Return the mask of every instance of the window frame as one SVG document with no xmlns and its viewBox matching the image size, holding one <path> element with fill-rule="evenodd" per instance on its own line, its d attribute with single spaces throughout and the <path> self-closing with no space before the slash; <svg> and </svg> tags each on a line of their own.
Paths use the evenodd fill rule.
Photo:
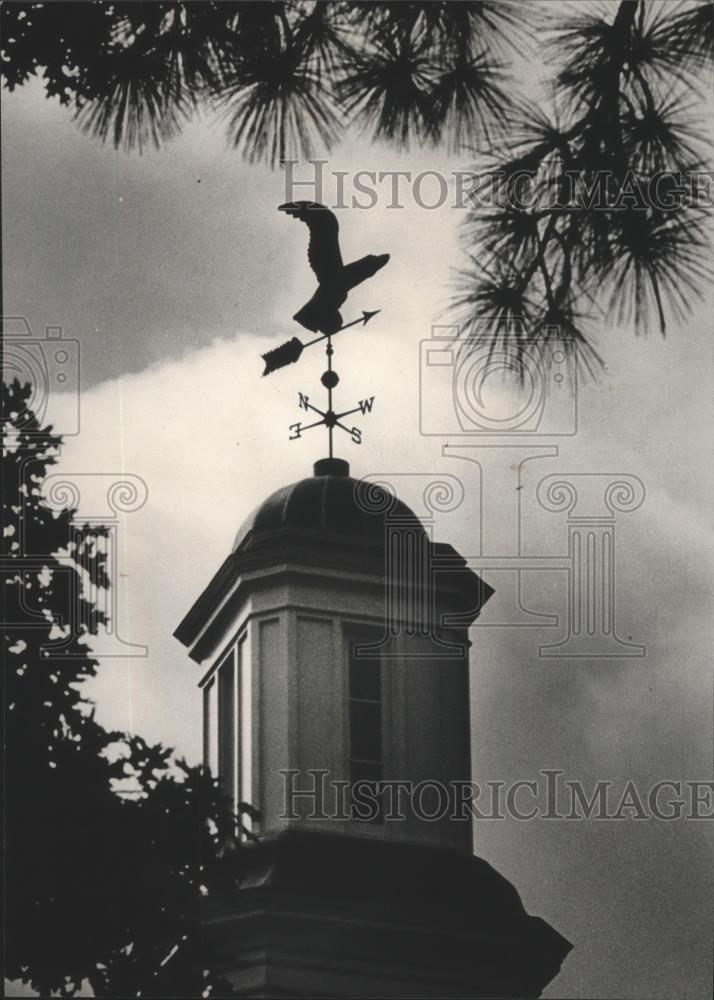
<svg viewBox="0 0 714 1000">
<path fill-rule="evenodd" d="M 345 774 L 350 786 L 361 780 L 380 782 L 385 779 L 387 743 L 385 729 L 387 690 L 384 659 L 380 656 L 355 657 L 355 646 L 363 644 L 368 645 L 376 643 L 384 637 L 383 629 L 377 625 L 370 625 L 362 623 L 343 623 L 344 675 L 345 759 Z M 352 704 L 374 705 L 378 706 L 378 754 L 374 759 L 353 754 L 354 742 Z M 353 671 L 360 660 L 376 664 L 378 670 L 379 698 L 357 696 L 353 694 Z M 383 821 L 383 807 L 372 822 L 380 825 Z M 373 776 L 368 776 L 358 772 L 373 769 Z"/>
</svg>

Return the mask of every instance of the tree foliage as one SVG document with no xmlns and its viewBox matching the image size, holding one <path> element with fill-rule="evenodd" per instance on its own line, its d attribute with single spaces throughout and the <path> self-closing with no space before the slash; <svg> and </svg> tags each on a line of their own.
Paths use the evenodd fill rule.
<svg viewBox="0 0 714 1000">
<path fill-rule="evenodd" d="M 226 117 L 229 141 L 250 160 L 264 160 L 273 165 L 290 153 L 308 157 L 317 143 L 330 148 L 348 122 L 356 120 L 377 136 L 407 144 L 411 136 L 436 142 L 445 134 L 457 138 L 502 119 L 507 101 L 499 85 L 501 66 L 490 50 L 510 38 L 517 24 L 515 0 L 482 0 L 372 3 L 349 0 L 270 0 L 266 2 L 220 1 L 197 3 L 9 3 L 2 6 L 2 56 L 7 86 L 11 89 L 42 70 L 48 94 L 73 107 L 79 123 L 88 132 L 127 149 L 158 145 L 176 135 L 192 113 L 201 107 L 220 110 Z"/>
<path fill-rule="evenodd" d="M 569 17 L 550 13 L 542 18 L 547 56 L 556 68 L 550 110 L 525 101 L 513 117 L 506 142 L 475 168 L 486 176 L 492 203 L 475 202 L 468 225 L 468 242 L 477 249 L 461 276 L 460 305 L 494 346 L 500 342 L 510 350 L 524 350 L 527 341 L 515 333 L 523 323 L 530 339 L 577 345 L 586 364 L 600 361 L 588 342 L 587 319 L 594 314 L 619 324 L 633 324 L 639 333 L 654 324 L 664 334 L 670 316 L 680 320 L 688 313 L 710 273 L 704 198 L 697 179 L 706 168 L 710 145 L 697 139 L 705 123 L 700 114 L 703 98 L 701 88 L 710 78 L 714 48 L 714 4 L 657 5 L 639 0 L 624 0 L 595 9 L 574 7 Z"/>
<path fill-rule="evenodd" d="M 16 381 L 3 388 L 3 484 L 4 506 L 3 570 L 4 672 L 6 739 L 5 794 L 6 856 L 6 975 L 29 983 L 44 996 L 58 990 L 69 996 L 86 980 L 96 995 L 200 995 L 216 982 L 205 970 L 196 915 L 197 899 L 216 885 L 226 886 L 239 872 L 236 838 L 240 825 L 210 774 L 179 759 L 161 745 L 150 745 L 137 735 L 105 731 L 94 719 L 93 707 L 82 694 L 82 684 L 98 670 L 88 642 L 107 619 L 96 609 L 95 588 L 110 587 L 102 542 L 106 529 L 77 524 L 74 509 L 52 510 L 43 500 L 43 481 L 60 453 L 61 441 L 27 409 L 32 390 Z"/>
<path fill-rule="evenodd" d="M 82 129 L 120 148 L 141 150 L 170 140 L 199 108 L 224 115 L 229 143 L 249 159 L 274 165 L 287 156 L 309 157 L 317 147 L 329 149 L 349 124 L 403 148 L 414 142 L 447 145 L 453 153 L 480 151 L 473 171 L 491 192 L 487 207 L 477 200 L 466 226 L 468 262 L 461 272 L 455 302 L 465 322 L 494 348 L 500 343 L 517 356 L 530 344 L 553 341 L 578 346 L 589 368 L 600 361 L 590 343 L 589 321 L 593 316 L 665 331 L 669 317 L 685 317 L 709 273 L 701 191 L 688 198 L 677 191 L 703 167 L 702 88 L 711 83 L 714 13 L 713 0 L 601 0 L 600 4 L 541 5 L 523 0 L 382 0 L 279 0 L 220 3 L 7 3 L 2 6 L 2 62 L 10 90 L 41 71 L 47 94 L 72 107 Z M 545 41 L 538 51 L 554 69 L 549 106 L 518 98 L 509 82 L 509 55 L 534 37 Z M 606 186 L 605 205 L 598 202 L 601 183 Z"/>
</svg>

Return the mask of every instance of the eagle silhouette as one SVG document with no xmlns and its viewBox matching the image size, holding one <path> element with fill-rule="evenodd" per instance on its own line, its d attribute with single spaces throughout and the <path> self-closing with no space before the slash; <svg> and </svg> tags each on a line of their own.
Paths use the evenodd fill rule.
<svg viewBox="0 0 714 1000">
<path fill-rule="evenodd" d="M 339 310 L 345 301 L 350 290 L 372 276 L 388 262 L 390 254 L 368 255 L 347 265 L 343 264 L 338 240 L 339 225 L 335 214 L 322 204 L 306 201 L 297 201 L 279 206 L 279 210 L 307 224 L 309 231 L 308 260 L 318 280 L 318 288 L 309 301 L 292 318 L 310 331 L 330 335 L 336 333 L 344 324 Z"/>
</svg>

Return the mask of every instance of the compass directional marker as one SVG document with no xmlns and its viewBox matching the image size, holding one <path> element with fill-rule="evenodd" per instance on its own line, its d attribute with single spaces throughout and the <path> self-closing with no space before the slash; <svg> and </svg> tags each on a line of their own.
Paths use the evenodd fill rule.
<svg viewBox="0 0 714 1000">
<path fill-rule="evenodd" d="M 299 422 L 290 426 L 289 429 L 291 433 L 289 436 L 289 440 L 295 440 L 301 437 L 302 433 L 305 431 L 318 426 L 322 426 L 325 422 L 323 418 L 320 420 L 308 425 L 303 425 Z"/>
<path fill-rule="evenodd" d="M 343 325 L 333 334 L 320 336 L 304 344 L 299 339 L 295 337 L 276 348 L 263 354 L 262 357 L 265 363 L 264 376 L 278 369 L 297 362 L 300 358 L 304 349 L 327 338 L 329 344 L 329 338 L 344 330 L 359 324 L 366 325 L 380 310 L 362 312 L 362 317 Z"/>
<path fill-rule="evenodd" d="M 361 412 L 363 415 L 371 412 L 374 404 L 374 396 L 368 399 L 360 401 L 356 407 L 347 411 L 337 414 L 339 419 L 357 412 Z"/>
<path fill-rule="evenodd" d="M 316 407 L 309 402 L 309 398 L 305 394 L 298 392 L 299 400 L 299 407 L 307 411 L 311 410 L 319 414 L 324 418 L 325 416 L 325 412 Z"/>
<path fill-rule="evenodd" d="M 375 397 L 360 402 L 357 407 L 337 414 L 330 408 L 324 412 L 310 404 L 307 397 L 299 392 L 299 404 L 302 409 L 313 411 L 321 415 L 321 419 L 307 425 L 300 423 L 290 425 L 289 440 L 295 440 L 301 437 L 304 431 L 324 425 L 328 430 L 330 441 L 330 450 L 332 450 L 332 433 L 335 427 L 339 428 L 348 434 L 356 444 L 362 444 L 361 431 L 358 427 L 350 427 L 341 422 L 343 417 L 359 412 L 363 413 L 371 412 Z"/>
</svg>

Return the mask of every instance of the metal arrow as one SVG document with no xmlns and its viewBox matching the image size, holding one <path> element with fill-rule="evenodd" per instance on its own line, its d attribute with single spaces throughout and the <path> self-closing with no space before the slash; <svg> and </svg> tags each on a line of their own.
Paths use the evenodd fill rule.
<svg viewBox="0 0 714 1000">
<path fill-rule="evenodd" d="M 324 334 L 302 345 L 305 348 L 313 344 L 325 339 L 330 336 L 333 336 L 340 332 L 361 323 L 365 326 L 373 316 L 377 315 L 382 310 L 377 310 L 375 311 L 363 311 L 362 316 L 361 317 L 341 326 L 334 334 Z"/>
<path fill-rule="evenodd" d="M 381 310 L 363 311 L 362 317 L 342 325 L 334 334 L 323 334 L 304 344 L 296 337 L 274 349 L 262 355 L 265 364 L 265 368 L 262 374 L 264 376 L 282 367 L 295 363 L 299 360 L 304 349 L 358 324 L 366 325 L 372 317 L 378 314 Z"/>
</svg>

